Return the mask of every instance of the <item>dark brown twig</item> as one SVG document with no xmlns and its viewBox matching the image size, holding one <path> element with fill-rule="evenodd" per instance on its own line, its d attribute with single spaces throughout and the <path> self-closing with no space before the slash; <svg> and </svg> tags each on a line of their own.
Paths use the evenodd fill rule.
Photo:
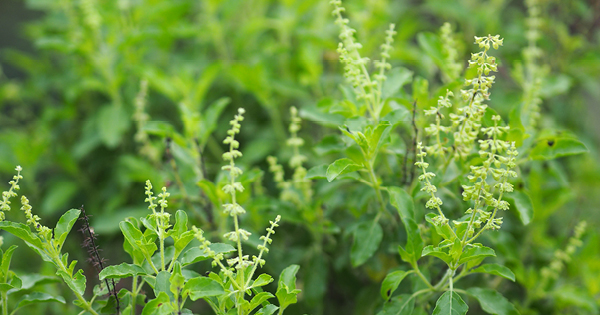
<svg viewBox="0 0 600 315">
<path fill-rule="evenodd" d="M 100 253 L 101 249 L 99 249 L 95 241 L 97 237 L 93 230 L 90 226 L 89 221 L 89 217 L 86 213 L 82 204 L 80 208 L 82 213 L 82 217 L 78 219 L 83 222 L 83 226 L 78 230 L 83 233 L 84 237 L 83 246 L 87 248 L 88 253 L 90 257 L 88 259 L 96 269 L 99 274 L 102 271 L 107 260 L 101 257 Z M 120 314 L 120 307 L 119 300 L 115 284 L 114 279 L 105 279 L 104 281 L 106 285 L 110 295 L 114 296 L 116 303 L 116 314 Z"/>
</svg>

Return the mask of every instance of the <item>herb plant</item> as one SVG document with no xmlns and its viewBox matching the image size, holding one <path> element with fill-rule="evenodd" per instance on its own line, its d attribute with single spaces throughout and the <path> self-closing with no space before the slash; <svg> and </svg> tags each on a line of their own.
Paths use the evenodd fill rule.
<svg viewBox="0 0 600 315">
<path fill-rule="evenodd" d="M 67 1 L 10 1 L 45 13 L 23 29 L 34 45 L 31 51 L 0 49 L 0 175 L 12 179 L 0 199 L 0 308 L 3 314 L 220 314 L 224 315 L 317 314 L 598 314 L 600 307 L 600 238 L 597 215 L 600 175 L 597 159 L 596 104 L 600 97 L 597 10 L 587 1 L 483 1 L 431 0 L 420 2 L 378 0 L 370 1 L 205 0 Z"/>
</svg>

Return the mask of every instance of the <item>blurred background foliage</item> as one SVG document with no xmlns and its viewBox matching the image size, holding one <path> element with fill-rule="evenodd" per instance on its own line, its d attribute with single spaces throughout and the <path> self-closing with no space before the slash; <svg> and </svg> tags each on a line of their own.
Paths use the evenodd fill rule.
<svg viewBox="0 0 600 315">
<path fill-rule="evenodd" d="M 97 233 L 110 263 L 118 264 L 126 259 L 117 223 L 125 217 L 146 215 L 143 199 L 144 180 L 151 179 L 156 188 L 167 184 L 172 194 L 171 209 L 185 209 L 193 220 L 218 239 L 226 228 L 221 223 L 219 187 L 225 178 L 220 168 L 227 122 L 239 106 L 247 111 L 240 138 L 246 190 L 241 198 L 248 212 L 243 224 L 257 236 L 276 213 L 281 213 L 285 225 L 276 233 L 266 268 L 273 275 L 292 263 L 301 263 L 300 287 L 304 289 L 299 304 L 291 306 L 285 314 L 372 314 L 380 307 L 379 286 L 387 271 L 401 263 L 391 245 L 358 269 L 349 264 L 350 243 L 348 233 L 356 216 L 336 191 L 344 186 L 319 180 L 314 183 L 313 217 L 307 217 L 288 202 L 281 201 L 265 157 L 274 155 L 285 165 L 293 154 L 287 145 L 290 106 L 297 106 L 304 121 L 300 134 L 307 144 L 300 150 L 308 157 L 307 168 L 333 162 L 326 136 L 339 132 L 315 108 L 342 97 L 343 71 L 336 52 L 338 37 L 328 1 L 306 0 L 122 0 L 106 1 L 84 0 L 4 0 L 0 2 L 0 176 L 9 181 L 16 164 L 23 167 L 22 191 L 46 222 L 54 222 L 65 210 L 85 205 Z M 541 130 L 552 129 L 574 134 L 589 148 L 588 154 L 534 163 L 527 169 L 535 216 L 529 226 L 512 226 L 490 238 L 505 263 L 516 270 L 517 283 L 502 283 L 502 292 L 526 314 L 597 314 L 600 306 L 600 132 L 600 1 L 540 0 L 542 64 L 549 68 L 541 87 Z M 499 34 L 506 40 L 497 55 L 500 65 L 489 105 L 506 118 L 523 93 L 517 72 L 526 43 L 526 5 L 521 1 L 494 0 L 364 1 L 347 0 L 344 4 L 365 56 L 376 57 L 389 23 L 395 23 L 397 32 L 390 63 L 409 69 L 401 99 L 435 99 L 434 91 L 442 85 L 439 67 L 439 28 L 448 21 L 456 32 L 456 48 L 465 67 L 470 54 L 474 35 Z M 588 222 L 584 243 L 549 291 L 534 294 L 539 270 L 552 261 L 556 250 L 563 249 L 580 219 Z M 78 248 L 78 236 L 70 236 L 72 253 L 83 265 L 85 257 Z M 17 272 L 38 271 L 44 265 L 14 264 Z M 15 261 L 31 259 L 31 252 L 20 250 Z M 479 279 L 500 286 L 496 279 L 484 277 Z M 366 207 L 365 201 L 357 200 L 351 207 Z M 17 218 L 22 214 L 15 212 L 8 217 Z"/>
</svg>

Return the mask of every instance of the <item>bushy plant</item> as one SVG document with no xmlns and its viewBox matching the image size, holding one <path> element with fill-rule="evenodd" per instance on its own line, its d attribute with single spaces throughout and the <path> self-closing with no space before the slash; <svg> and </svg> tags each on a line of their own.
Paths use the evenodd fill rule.
<svg viewBox="0 0 600 315">
<path fill-rule="evenodd" d="M 0 172 L 13 176 L 0 202 L 0 230 L 4 230 L 0 266 L 1 309 L 3 313 L 86 314 L 395 314 L 597 314 L 599 309 L 600 282 L 598 221 L 591 210 L 597 208 L 600 169 L 595 161 L 598 139 L 588 124 L 576 122 L 594 116 L 590 99 L 598 99 L 598 32 L 583 0 L 566 3 L 530 0 L 523 3 L 446 1 L 434 0 L 411 4 L 400 1 L 160 1 L 26 1 L 46 14 L 25 29 L 37 47 L 34 54 L 5 49 L 1 58 L 25 72 L 25 80 L 0 74 Z M 9 212 L 19 197 L 22 211 Z M 33 252 L 16 248 L 24 242 Z M 82 234 L 70 233 L 76 225 Z"/>
</svg>

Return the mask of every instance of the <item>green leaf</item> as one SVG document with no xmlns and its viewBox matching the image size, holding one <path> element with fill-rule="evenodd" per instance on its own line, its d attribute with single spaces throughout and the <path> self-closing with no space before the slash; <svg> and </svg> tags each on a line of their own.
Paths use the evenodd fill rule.
<svg viewBox="0 0 600 315">
<path fill-rule="evenodd" d="M 351 257 L 351 262 L 354 267 L 360 266 L 370 258 L 377 250 L 381 242 L 383 235 L 383 230 L 377 221 L 373 220 L 359 223 L 354 231 L 354 237 L 350 255 Z"/>
<path fill-rule="evenodd" d="M 555 136 L 557 137 L 549 137 L 540 139 L 530 153 L 530 159 L 535 160 L 551 160 L 560 157 L 580 154 L 590 152 L 583 143 L 576 139 L 568 137 Z"/>
<path fill-rule="evenodd" d="M 486 273 L 495 275 L 503 277 L 510 280 L 514 282 L 515 280 L 515 276 L 513 272 L 508 268 L 502 265 L 496 264 L 484 264 L 475 269 L 471 270 L 471 272 L 476 273 Z"/>
<path fill-rule="evenodd" d="M 38 285 L 60 281 L 60 279 L 54 276 L 50 276 L 38 274 L 37 273 L 33 273 L 31 274 L 25 274 L 20 276 L 20 278 L 22 282 L 21 288 L 22 290 L 29 289 L 35 286 L 36 285 Z"/>
<path fill-rule="evenodd" d="M 338 176 L 358 170 L 363 168 L 363 166 L 357 164 L 352 160 L 347 158 L 343 158 L 337 160 L 328 166 L 326 174 L 327 180 L 330 182 L 334 180 Z"/>
<path fill-rule="evenodd" d="M 182 210 L 178 210 L 175 215 L 175 224 L 172 229 L 174 236 L 176 239 L 180 238 L 182 234 L 188 230 L 187 226 L 188 220 L 187 214 L 186 212 Z"/>
<path fill-rule="evenodd" d="M 143 235 L 141 231 L 131 223 L 127 221 L 121 221 L 119 224 L 121 230 L 124 236 L 129 242 L 132 246 L 139 248 L 140 247 L 136 245 L 143 240 Z"/>
<path fill-rule="evenodd" d="M 463 315 L 467 313 L 468 307 L 458 293 L 451 291 L 447 291 L 437 300 L 435 309 L 433 311 L 432 315 Z"/>
<path fill-rule="evenodd" d="M 486 312 L 490 314 L 501 315 L 518 315 L 520 314 L 514 306 L 513 304 L 509 302 L 506 298 L 496 291 L 491 289 L 477 288 L 471 288 L 466 291 L 478 300 L 480 304 L 482 309 Z"/>
<path fill-rule="evenodd" d="M 411 119 L 412 115 L 410 111 L 400 104 L 398 108 L 392 111 L 383 117 L 382 120 L 388 121 L 394 126 L 398 125 L 398 124 L 411 121 Z"/>
<path fill-rule="evenodd" d="M 167 294 L 170 300 L 174 300 L 174 296 L 170 289 L 171 289 L 171 285 L 170 281 L 172 274 L 165 270 L 161 270 L 156 276 L 154 284 L 154 292 L 157 297 L 159 293 L 163 292 Z"/>
<path fill-rule="evenodd" d="M 523 141 L 526 137 L 525 132 L 525 128 L 523 125 L 521 117 L 522 115 L 522 111 L 523 103 L 519 103 L 510 111 L 509 116 L 509 131 L 507 137 L 507 141 L 511 142 L 515 142 L 516 147 L 521 147 Z"/>
<path fill-rule="evenodd" d="M 508 199 L 512 199 L 514 207 L 516 210 L 523 225 L 527 225 L 530 223 L 534 216 L 533 204 L 531 199 L 527 193 L 522 191 L 513 191 L 508 197 Z"/>
<path fill-rule="evenodd" d="M 64 281 L 69 287 L 72 290 L 82 296 L 85 292 L 86 284 L 86 279 L 84 275 L 83 274 L 83 270 L 80 269 L 74 276 L 70 276 L 70 275 L 61 270 L 57 270 L 56 274 L 62 277 Z"/>
<path fill-rule="evenodd" d="M 414 272 L 414 270 L 406 271 L 402 270 L 399 270 L 388 273 L 384 279 L 380 291 L 381 295 L 385 300 L 389 299 L 405 277 Z"/>
<path fill-rule="evenodd" d="M 54 240 L 56 240 L 56 245 L 59 252 L 63 244 L 77 219 L 79 218 L 81 211 L 77 209 L 71 209 L 61 216 L 54 230 Z"/>
<path fill-rule="evenodd" d="M 257 294 L 256 294 L 252 299 L 247 310 L 246 309 L 247 313 L 249 313 L 257 307 L 261 305 L 261 304 L 269 299 L 274 297 L 274 295 L 268 292 L 261 292 Z"/>
<path fill-rule="evenodd" d="M 323 164 L 321 165 L 315 166 L 309 169 L 307 172 L 305 179 L 325 179 L 328 166 L 327 164 Z"/>
<path fill-rule="evenodd" d="M 1 249 L 0 252 L 2 254 L 0 269 L 0 279 L 5 279 L 9 273 L 10 263 L 11 262 L 14 251 L 17 247 L 16 245 L 11 245 L 7 250 L 2 253 Z"/>
<path fill-rule="evenodd" d="M 390 203 L 396 208 L 402 220 L 409 219 L 415 220 L 414 207 L 414 203 L 412 197 L 403 189 L 399 187 L 392 186 L 388 188 Z"/>
<path fill-rule="evenodd" d="M 273 279 L 270 275 L 266 274 L 261 274 L 254 282 L 252 285 L 254 287 L 260 287 L 268 284 L 272 282 L 273 280 Z"/>
<path fill-rule="evenodd" d="M 474 246 L 470 248 L 469 248 L 462 253 L 458 262 L 459 265 L 469 261 L 472 260 L 481 258 L 485 257 L 496 256 L 494 250 L 488 247 L 482 246 Z"/>
<path fill-rule="evenodd" d="M 9 221 L 0 221 L 0 229 L 4 230 L 12 234 L 26 242 L 31 248 L 35 247 L 40 253 L 42 250 L 43 244 L 40 238 L 35 234 L 31 232 L 30 228 L 26 225 L 21 223 L 17 223 Z"/>
<path fill-rule="evenodd" d="M 414 203 L 412 198 L 406 191 L 399 187 L 392 187 L 394 186 L 388 188 L 389 198 L 390 196 L 390 202 L 397 210 L 407 233 L 407 240 L 405 248 L 399 248 L 400 254 L 403 260 L 412 264 L 416 263 L 416 260 L 421 257 L 421 253 L 423 249 L 423 241 L 417 224 L 414 218 Z"/>
<path fill-rule="evenodd" d="M 387 139 L 387 137 L 390 131 L 392 126 L 390 122 L 386 121 L 382 121 L 376 126 L 371 135 L 368 136 L 368 144 L 371 157 L 372 156 L 377 153 L 377 152 L 382 145 Z"/>
<path fill-rule="evenodd" d="M 300 116 L 305 119 L 312 121 L 320 125 L 333 128 L 337 128 L 344 123 L 345 117 L 341 115 L 337 114 L 324 113 L 320 109 L 315 106 L 303 106 L 300 110 Z"/>
<path fill-rule="evenodd" d="M 428 222 L 435 228 L 436 232 L 446 240 L 455 241 L 453 240 L 457 237 L 456 236 L 451 227 L 447 224 L 441 225 L 437 225 L 433 222 L 433 218 L 437 215 L 433 213 L 427 213 L 425 217 L 426 221 Z"/>
<path fill-rule="evenodd" d="M 98 133 L 102 141 L 108 148 L 112 149 L 119 145 L 123 135 L 127 130 L 129 126 L 129 114 L 124 110 L 123 106 L 111 105 L 101 107 L 97 114 L 97 119 Z"/>
<path fill-rule="evenodd" d="M 403 67 L 396 67 L 387 72 L 387 80 L 383 82 L 382 91 L 382 99 L 386 99 L 394 95 L 406 84 L 410 82 L 412 78 L 413 72 Z"/>
<path fill-rule="evenodd" d="M 141 315 L 170 315 L 173 310 L 173 308 L 171 305 L 169 296 L 164 292 L 160 292 L 155 299 L 153 299 L 146 304 L 143 309 Z"/>
<path fill-rule="evenodd" d="M 205 260 L 210 258 L 198 247 L 192 247 L 183 254 L 181 261 L 182 266 L 186 266 L 197 262 Z M 217 254 L 223 253 L 224 254 L 235 251 L 235 248 L 228 244 L 220 243 L 213 243 L 208 247 Z"/>
<path fill-rule="evenodd" d="M 280 308 L 276 306 L 271 304 L 268 304 L 259 310 L 256 314 L 257 315 L 271 315 L 275 313 L 275 312 Z"/>
<path fill-rule="evenodd" d="M 108 266 L 102 270 L 99 274 L 99 280 L 101 281 L 107 278 L 126 278 L 139 275 L 146 275 L 147 273 L 143 268 L 137 265 L 125 263 L 118 265 L 114 265 Z"/>
<path fill-rule="evenodd" d="M 288 306 L 297 302 L 297 295 L 302 291 L 296 288 L 296 274 L 301 266 L 297 265 L 290 265 L 284 269 L 281 273 L 279 277 L 277 290 L 276 295 L 280 305 L 280 313 L 282 313 Z"/>
<path fill-rule="evenodd" d="M 203 298 L 213 296 L 218 296 L 226 293 L 225 292 L 221 284 L 213 279 L 206 277 L 196 277 L 198 278 L 193 278 L 187 281 L 184 287 L 184 290 L 188 290 L 190 298 L 193 301 Z"/>
<path fill-rule="evenodd" d="M 170 284 L 170 291 L 176 298 L 181 296 L 182 295 L 185 282 L 185 278 L 182 274 L 181 265 L 179 262 L 175 262 L 172 274 L 169 280 Z"/>
<path fill-rule="evenodd" d="M 438 258 L 442 260 L 447 264 L 450 265 L 453 261 L 452 257 L 441 249 L 432 245 L 429 245 L 424 248 L 422 252 L 422 256 L 433 256 Z"/>
<path fill-rule="evenodd" d="M 405 294 L 393 299 L 389 302 L 385 303 L 383 309 L 376 315 L 413 315 L 415 304 L 415 299 L 410 295 Z"/>
<path fill-rule="evenodd" d="M 58 302 L 64 304 L 66 303 L 64 297 L 60 296 L 55 297 L 49 294 L 41 292 L 33 292 L 33 293 L 25 295 L 22 297 L 15 308 L 15 309 L 31 304 L 35 304 L 49 302 Z"/>
</svg>

